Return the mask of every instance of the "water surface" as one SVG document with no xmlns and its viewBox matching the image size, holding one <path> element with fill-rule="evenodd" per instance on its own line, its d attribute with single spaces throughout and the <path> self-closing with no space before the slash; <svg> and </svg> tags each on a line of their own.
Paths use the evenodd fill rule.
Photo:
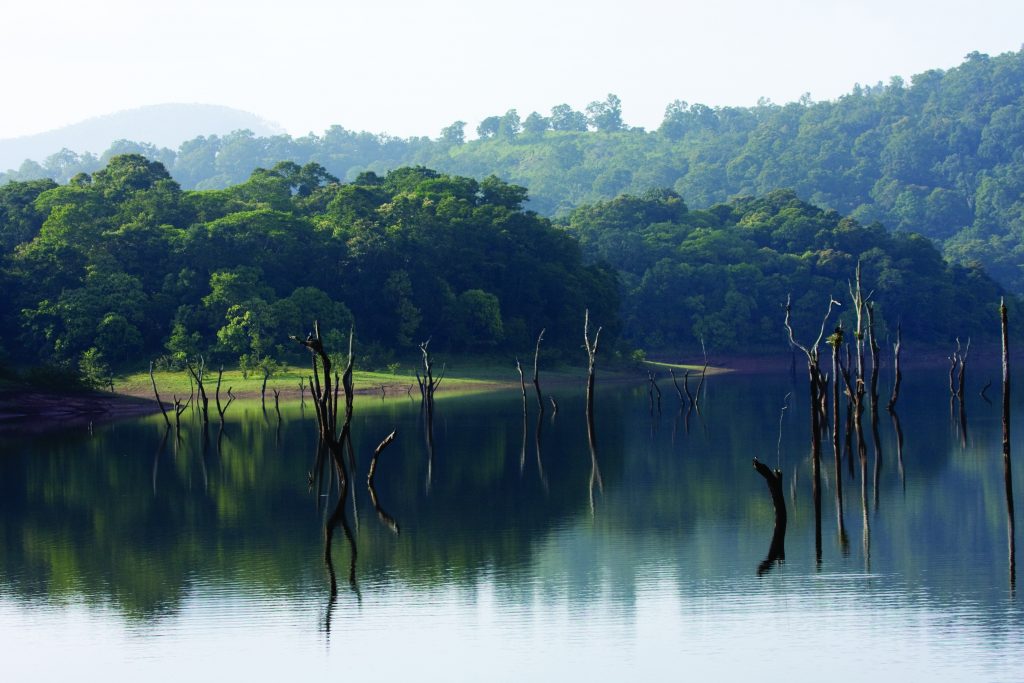
<svg viewBox="0 0 1024 683">
<path fill-rule="evenodd" d="M 324 526 L 338 499 L 336 482 L 309 483 L 317 446 L 312 408 L 288 405 L 281 422 L 252 403 L 232 405 L 222 434 L 214 420 L 207 436 L 191 416 L 178 435 L 166 431 L 160 415 L 79 431 L 0 441 L 0 627 L 6 680 L 57 680 L 96 670 L 115 680 L 282 680 L 304 675 L 343 674 L 365 680 L 627 680 L 638 676 L 778 680 L 1023 680 L 1024 617 L 1011 581 L 999 409 L 968 391 L 965 432 L 940 374 L 907 378 L 898 410 L 904 445 L 899 453 L 894 421 L 882 408 L 876 445 L 865 413 L 866 459 L 862 465 L 855 446 L 842 464 L 844 538 L 839 533 L 830 435 L 824 440 L 821 552 L 816 551 L 804 378 L 732 375 L 709 378 L 701 412 L 682 413 L 670 383 L 663 383 L 662 412 L 651 411 L 646 387 L 598 386 L 596 458 L 588 449 L 581 388 L 558 389 L 559 414 L 539 417 L 531 395 L 525 431 L 518 391 L 438 400 L 431 458 L 418 400 L 359 398 L 353 424 L 358 467 L 345 509 L 352 542 L 338 529 L 331 546 L 334 583 L 324 557 Z M 761 567 L 773 538 L 773 510 L 767 488 L 750 463 L 753 456 L 783 470 L 789 516 L 784 560 Z M 378 465 L 375 507 L 364 480 L 372 448 L 393 428 L 399 434 Z"/>
</svg>

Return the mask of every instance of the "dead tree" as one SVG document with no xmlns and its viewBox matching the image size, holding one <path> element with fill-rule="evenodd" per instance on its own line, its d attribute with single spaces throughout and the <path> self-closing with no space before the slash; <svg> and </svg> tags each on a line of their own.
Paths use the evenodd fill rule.
<svg viewBox="0 0 1024 683">
<path fill-rule="evenodd" d="M 695 403 L 698 413 L 700 413 L 700 405 L 701 391 L 705 381 L 707 370 L 709 365 L 707 353 L 703 337 L 701 339 L 701 343 L 704 361 L 704 364 L 702 369 L 700 381 L 697 388 Z"/>
<path fill-rule="evenodd" d="M 754 457 L 753 462 L 754 468 L 765 480 L 772 498 L 775 514 L 775 522 L 771 544 L 766 559 L 758 565 L 757 575 L 762 575 L 770 569 L 773 564 L 784 561 L 785 557 L 784 541 L 787 523 L 787 515 L 782 482 L 783 474 L 781 469 L 772 470 Z"/>
<path fill-rule="evenodd" d="M 556 400 L 553 396 L 549 395 L 549 399 L 552 405 L 553 410 L 552 419 L 556 416 L 558 412 L 558 404 Z"/>
<path fill-rule="evenodd" d="M 843 499 L 841 461 L 842 454 L 840 444 L 839 380 L 841 372 L 840 349 L 844 340 L 844 333 L 841 323 L 826 341 L 832 348 L 832 399 L 833 411 L 832 440 L 834 455 L 836 501 L 837 511 L 837 522 L 841 543 L 846 546 L 846 535 L 843 514 Z"/>
<path fill-rule="evenodd" d="M 332 389 L 332 364 L 329 356 L 324 348 L 318 321 L 314 321 L 314 330 L 304 340 L 294 336 L 289 337 L 308 349 L 311 355 L 312 373 L 310 377 L 310 386 L 321 438 L 335 459 L 335 465 L 344 471 L 344 463 L 342 459 L 342 445 L 347 435 L 348 424 L 344 425 L 342 438 L 338 437 L 336 426 L 337 411 L 335 403 L 337 395 Z"/>
<path fill-rule="evenodd" d="M 265 394 L 267 383 L 271 373 L 265 365 L 263 368 L 263 374 L 264 372 L 261 388 L 261 407 L 265 413 Z"/>
<path fill-rule="evenodd" d="M 902 375 L 900 367 L 901 337 L 901 323 L 897 323 L 896 340 L 893 347 L 894 355 L 894 382 L 891 396 L 887 408 L 890 413 L 894 412 L 895 406 L 899 396 L 899 392 L 902 380 Z"/>
<path fill-rule="evenodd" d="M 433 360 L 430 355 L 429 348 L 430 338 L 419 346 L 422 355 L 423 369 L 423 378 L 420 377 L 418 371 L 416 375 L 420 388 L 422 397 L 426 403 L 428 412 L 432 414 L 433 408 L 434 393 L 443 379 L 446 368 L 443 364 L 441 373 L 436 379 L 433 374 Z"/>
<path fill-rule="evenodd" d="M 154 376 L 154 363 L 151 361 L 149 368 L 149 375 L 151 380 L 152 386 L 156 400 L 163 416 L 167 427 L 170 428 L 170 421 L 166 411 L 160 398 Z"/>
<path fill-rule="evenodd" d="M 589 489 L 589 494 L 591 514 L 594 514 L 594 491 L 595 483 L 602 492 L 603 484 L 598 465 L 593 405 L 596 357 L 598 349 L 599 339 L 602 328 L 599 326 L 592 341 L 589 332 L 589 309 L 585 310 L 584 333 L 585 346 L 588 356 L 588 376 L 586 392 L 586 412 L 588 431 L 588 443 L 591 455 L 592 465 Z"/>
<path fill-rule="evenodd" d="M 593 407 L 595 374 L 596 358 L 598 349 L 599 339 L 602 328 L 598 328 L 592 341 L 589 334 L 589 309 L 585 309 L 585 315 L 584 332 L 585 348 L 588 355 L 588 375 L 586 391 L 586 408 L 588 424 L 593 425 Z"/>
<path fill-rule="evenodd" d="M 176 395 L 173 395 L 175 415 L 175 424 L 176 434 L 180 429 L 180 416 L 188 407 L 191 402 L 193 397 L 190 395 L 184 404 L 182 404 L 180 399 L 178 399 Z"/>
<path fill-rule="evenodd" d="M 966 363 L 971 344 L 971 339 L 968 338 L 966 346 L 962 353 L 958 353 L 959 364 L 959 368 L 957 390 L 957 398 L 962 401 L 965 396 L 964 390 L 965 386 L 965 379 Z"/>
<path fill-rule="evenodd" d="M 394 440 L 396 435 L 397 430 L 393 430 L 375 449 L 371 459 L 367 480 L 368 487 L 373 488 L 373 481 L 379 456 Z"/>
<path fill-rule="evenodd" d="M 227 389 L 228 400 L 226 404 L 222 407 L 219 396 L 223 372 L 223 366 L 220 366 L 218 373 L 215 395 L 216 405 L 218 412 L 221 425 L 223 425 L 225 421 L 225 415 L 228 408 L 235 398 L 230 387 Z"/>
<path fill-rule="evenodd" d="M 525 384 L 525 379 L 522 367 L 519 359 L 516 357 L 516 368 L 520 377 L 522 402 L 522 411 L 525 420 L 527 413 L 527 398 Z"/>
<path fill-rule="evenodd" d="M 676 377 L 674 373 L 674 369 L 670 367 L 669 372 L 671 378 L 678 397 L 679 398 L 681 407 L 685 403 L 683 394 L 678 384 Z"/>
<path fill-rule="evenodd" d="M 278 420 L 279 424 L 281 422 L 282 418 L 279 406 L 280 391 L 275 387 L 273 388 L 274 398 L 274 405 Z"/>
<path fill-rule="evenodd" d="M 304 395 L 306 387 L 305 380 L 304 378 L 300 378 L 299 384 L 300 398 L 300 407 L 304 407 L 305 404 Z"/>
<path fill-rule="evenodd" d="M 186 366 L 191 378 L 195 380 L 199 395 L 202 401 L 202 412 L 201 410 L 202 421 L 204 425 L 208 424 L 208 398 L 205 389 L 203 379 L 205 371 L 205 359 L 200 355 L 198 363 L 195 367 L 191 361 L 186 362 Z"/>
<path fill-rule="evenodd" d="M 1010 401 L 1011 395 L 1009 351 L 1008 342 L 1008 319 L 1005 301 L 1001 299 L 1000 308 L 1002 355 L 1002 445 L 1004 468 L 1004 482 L 1007 507 L 1009 567 L 1011 589 L 1015 587 L 1015 514 L 1013 497 L 1010 435 Z"/>
<path fill-rule="evenodd" d="M 652 416 L 654 415 L 655 405 L 655 393 L 657 397 L 657 409 L 659 416 L 661 413 L 661 393 L 660 389 L 657 385 L 655 372 L 649 370 L 648 375 L 648 385 L 650 404 L 650 412 Z"/>
<path fill-rule="evenodd" d="M 539 380 L 539 351 L 541 342 L 543 339 L 546 327 L 539 332 L 535 348 L 533 371 L 533 383 L 536 393 L 539 412 L 543 415 L 545 411 Z"/>
<path fill-rule="evenodd" d="M 857 379 L 863 382 L 865 377 L 864 368 L 864 339 L 863 318 L 866 305 L 873 292 L 869 292 L 867 296 L 863 296 L 861 278 L 861 263 L 859 259 L 855 271 L 855 282 L 848 282 L 848 287 L 856 318 L 856 326 L 854 332 L 857 360 Z"/>
<path fill-rule="evenodd" d="M 873 421 L 877 421 L 878 389 L 878 380 L 880 361 L 880 350 L 875 333 L 874 302 L 868 302 L 866 307 L 868 323 L 868 341 L 871 358 L 870 393 L 871 398 L 872 416 Z"/>
<path fill-rule="evenodd" d="M 819 348 L 824 336 L 825 329 L 833 308 L 840 303 L 830 297 L 829 305 L 820 327 L 819 334 L 811 346 L 805 346 L 796 341 L 791 324 L 791 298 L 787 297 L 784 322 L 790 344 L 804 352 L 807 361 L 809 385 L 809 400 L 811 420 L 812 482 L 812 492 L 815 514 L 816 557 L 820 562 L 821 554 L 821 482 L 820 471 L 821 439 L 820 408 L 821 372 L 819 366 Z"/>
</svg>

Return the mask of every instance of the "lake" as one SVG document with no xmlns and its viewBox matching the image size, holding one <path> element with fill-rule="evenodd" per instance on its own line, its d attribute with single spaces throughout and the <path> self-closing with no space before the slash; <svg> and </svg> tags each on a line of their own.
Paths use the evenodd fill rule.
<svg viewBox="0 0 1024 683">
<path fill-rule="evenodd" d="M 232 405 L 222 434 L 214 414 L 207 439 L 189 411 L 179 436 L 166 432 L 161 415 L 33 437 L 9 437 L 0 442 L 0 632 L 3 680 L 64 680 L 92 672 L 111 680 L 284 680 L 329 675 L 364 681 L 595 680 L 671 679 L 1024 681 L 1024 613 L 1011 578 L 997 371 L 977 371 L 969 383 L 965 432 L 940 369 L 907 376 L 897 408 L 903 443 L 883 405 L 873 441 L 869 411 L 865 412 L 866 461 L 860 462 L 855 442 L 841 469 L 845 537 L 840 535 L 831 436 L 823 438 L 820 560 L 816 549 L 805 376 L 737 374 L 709 377 L 700 412 L 681 413 L 671 382 L 661 381 L 661 412 L 652 411 L 646 386 L 603 384 L 598 369 L 595 457 L 588 448 L 582 386 L 553 389 L 560 410 L 539 416 L 531 393 L 525 429 L 518 390 L 437 399 L 431 456 L 418 399 L 357 397 L 352 431 L 358 466 L 344 510 L 348 532 L 336 530 L 326 564 L 324 524 L 335 510 L 338 484 L 329 476 L 311 483 L 317 431 L 311 404 L 282 406 L 283 419 L 251 402 Z M 767 562 L 775 518 L 767 485 L 751 466 L 754 456 L 783 471 L 788 517 L 784 560 Z M 372 449 L 395 428 L 397 439 L 380 457 L 372 497 L 365 478 Z M 1024 496 L 1024 429 L 1014 435 L 1015 491 Z M 977 393 L 990 376 L 989 405 Z"/>
</svg>

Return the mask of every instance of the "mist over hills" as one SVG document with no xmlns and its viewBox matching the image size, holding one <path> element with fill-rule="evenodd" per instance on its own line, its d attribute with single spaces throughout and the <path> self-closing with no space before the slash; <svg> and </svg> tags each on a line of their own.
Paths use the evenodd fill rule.
<svg viewBox="0 0 1024 683">
<path fill-rule="evenodd" d="M 226 134 L 236 130 L 248 129 L 258 136 L 278 135 L 284 132 L 279 126 L 251 113 L 219 105 L 167 103 L 147 106 L 117 112 L 89 119 L 53 130 L 31 135 L 0 140 L 0 169 L 18 169 L 26 159 L 41 163 L 48 157 L 66 148 L 80 155 L 87 153 L 99 157 L 117 140 L 129 140 L 148 143 L 158 148 L 176 149 L 185 141 L 201 136 Z"/>
</svg>

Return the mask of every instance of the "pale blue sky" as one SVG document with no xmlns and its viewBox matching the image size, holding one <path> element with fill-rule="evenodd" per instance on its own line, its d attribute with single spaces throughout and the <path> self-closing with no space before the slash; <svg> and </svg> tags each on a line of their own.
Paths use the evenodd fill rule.
<svg viewBox="0 0 1024 683">
<path fill-rule="evenodd" d="M 296 0 L 163 0 L 46 1 L 1 0 L 0 42 L 7 57 L 0 120 L 0 139 L 37 132 L 116 110 L 166 102 L 201 102 L 245 109 L 278 123 L 292 133 L 320 132 L 335 122 L 353 130 L 433 136 L 457 118 L 470 122 L 469 132 L 483 117 L 516 108 L 522 116 L 565 102 L 579 109 L 612 91 L 621 97 L 627 124 L 656 128 L 668 103 L 677 99 L 716 105 L 752 105 L 762 96 L 782 104 L 809 91 L 814 99 L 833 99 L 853 86 L 959 64 L 967 53 L 975 50 L 993 55 L 1020 49 L 1024 39 L 1024 2 L 1004 0 L 872 0 L 690 1 L 527 0 L 500 3 L 447 0 L 378 0 L 371 2 Z"/>
</svg>

